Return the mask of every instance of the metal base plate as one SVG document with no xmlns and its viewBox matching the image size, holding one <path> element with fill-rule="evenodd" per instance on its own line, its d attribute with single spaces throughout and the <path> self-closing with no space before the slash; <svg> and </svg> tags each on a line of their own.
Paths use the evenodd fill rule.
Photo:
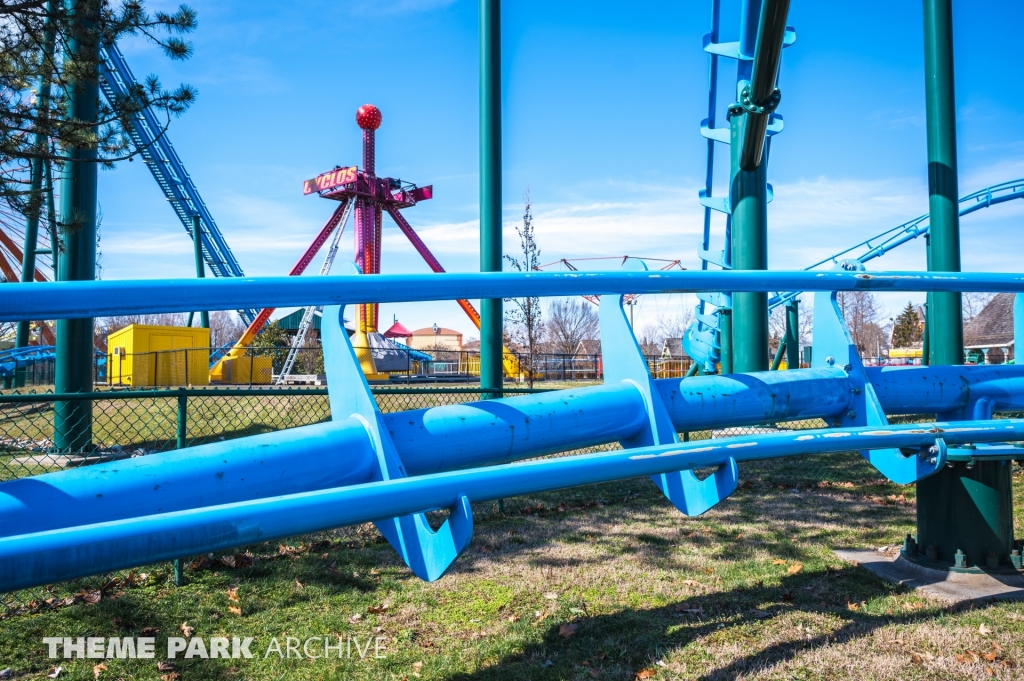
<svg viewBox="0 0 1024 681">
<path fill-rule="evenodd" d="M 1024 575 L 996 575 L 984 573 L 957 573 L 927 568 L 908 561 L 899 555 L 888 555 L 872 550 L 835 550 L 836 556 L 865 568 L 882 578 L 924 592 L 933 597 L 952 602 L 979 600 L 1024 600 Z"/>
</svg>

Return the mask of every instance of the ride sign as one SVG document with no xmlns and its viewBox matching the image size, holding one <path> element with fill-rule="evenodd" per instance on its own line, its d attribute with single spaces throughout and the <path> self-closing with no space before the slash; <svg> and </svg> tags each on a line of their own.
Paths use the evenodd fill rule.
<svg viewBox="0 0 1024 681">
<path fill-rule="evenodd" d="M 337 168 L 322 174 L 313 179 L 304 181 L 304 195 L 336 188 L 343 185 L 355 182 L 357 178 L 357 167 L 353 166 L 351 167 Z"/>
</svg>

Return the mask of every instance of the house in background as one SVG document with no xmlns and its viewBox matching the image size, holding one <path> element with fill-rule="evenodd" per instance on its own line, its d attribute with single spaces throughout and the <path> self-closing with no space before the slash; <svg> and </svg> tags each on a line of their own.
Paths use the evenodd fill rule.
<svg viewBox="0 0 1024 681">
<path fill-rule="evenodd" d="M 427 351 L 438 349 L 444 349 L 454 351 L 462 351 L 463 334 L 455 330 L 435 325 L 431 327 L 426 327 L 412 331 L 408 343 L 410 348 Z"/>
<path fill-rule="evenodd" d="M 1002 364 L 1014 358 L 1014 321 L 1013 310 L 1015 293 L 1001 293 L 994 296 L 991 300 L 974 319 L 964 327 L 964 343 L 966 360 L 980 364 Z"/>
</svg>

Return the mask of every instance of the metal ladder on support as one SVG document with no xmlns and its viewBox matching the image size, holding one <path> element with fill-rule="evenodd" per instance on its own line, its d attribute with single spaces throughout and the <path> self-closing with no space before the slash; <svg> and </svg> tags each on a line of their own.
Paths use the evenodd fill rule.
<svg viewBox="0 0 1024 681">
<path fill-rule="evenodd" d="M 730 146 L 730 126 L 717 127 L 718 81 L 719 57 L 737 60 L 736 84 L 749 78 L 749 68 L 753 55 L 742 55 L 739 41 L 720 42 L 721 0 L 712 0 L 712 31 L 703 37 L 703 48 L 710 56 L 707 118 L 701 121 L 700 133 L 707 141 L 705 187 L 699 191 L 699 199 L 704 209 L 702 242 L 698 254 L 701 261 L 701 269 L 705 271 L 712 265 L 723 270 L 731 269 L 731 213 L 729 195 L 717 196 L 713 193 L 715 143 Z M 707 292 L 697 294 L 698 302 L 694 311 L 694 320 L 684 333 L 683 344 L 686 353 L 709 374 L 715 372 L 721 353 L 719 310 L 731 308 L 731 295 L 726 292 Z M 712 251 L 712 217 L 715 212 L 726 215 L 721 251 Z M 770 137 L 783 131 L 783 120 L 780 115 L 772 114 L 768 130 L 768 150 L 770 154 Z M 795 31 L 788 26 L 783 46 L 791 46 L 796 40 Z M 773 190 L 768 184 L 768 201 L 773 199 Z"/>
<path fill-rule="evenodd" d="M 298 355 L 305 341 L 306 336 L 313 323 L 314 316 L 322 311 L 322 307 L 308 306 L 305 310 L 297 331 L 281 370 L 274 383 L 279 385 L 284 383 L 286 376 L 290 375 Z M 345 207 L 318 276 L 326 276 L 330 271 L 339 247 L 340 241 L 350 214 L 357 201 L 348 201 Z"/>
<path fill-rule="evenodd" d="M 245 275 L 181 161 L 152 111 L 147 107 L 132 116 L 129 134 L 164 194 L 188 233 L 192 237 L 192 215 L 200 215 L 203 258 L 215 277 L 240 277 Z M 137 83 L 115 44 L 101 46 L 101 76 L 100 85 L 106 99 L 113 105 L 115 101 L 131 98 L 131 88 Z M 246 309 L 237 311 L 248 325 L 254 320 L 258 310 Z"/>
</svg>

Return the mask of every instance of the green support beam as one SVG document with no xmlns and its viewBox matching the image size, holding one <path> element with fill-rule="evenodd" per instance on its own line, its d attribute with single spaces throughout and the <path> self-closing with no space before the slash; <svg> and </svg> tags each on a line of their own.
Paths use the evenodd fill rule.
<svg viewBox="0 0 1024 681">
<path fill-rule="evenodd" d="M 38 230 L 44 197 L 43 192 L 43 174 L 49 170 L 43 158 L 39 156 L 30 161 L 30 188 L 20 282 L 33 282 L 35 273 L 38 250 Z M 51 87 L 47 64 L 52 63 L 55 43 L 55 33 L 48 17 L 45 30 L 41 73 L 37 87 L 36 110 L 38 118 L 44 119 L 49 111 Z M 29 345 L 30 327 L 31 320 L 22 320 L 18 325 L 16 331 L 16 347 L 25 347 Z M 41 154 L 48 152 L 49 140 L 44 132 L 36 132 L 34 136 L 34 149 Z M 25 381 L 25 368 L 19 367 L 16 371 L 15 386 L 22 387 Z M 51 4 L 47 2 L 47 14 L 51 12 Z M 55 243 L 51 248 L 51 254 L 55 249 Z"/>
<path fill-rule="evenodd" d="M 785 337 L 787 369 L 797 369 L 800 367 L 799 344 L 799 300 L 794 298 L 786 307 L 786 339 Z"/>
<path fill-rule="evenodd" d="M 501 86 L 501 0 L 480 0 L 480 272 L 496 272 L 502 270 L 502 197 Z M 503 301 L 499 299 L 483 299 L 481 303 L 481 386 L 492 397 L 500 397 L 503 385 Z"/>
<path fill-rule="evenodd" d="M 720 373 L 723 375 L 733 373 L 733 336 L 732 309 L 724 308 L 718 311 L 719 318 L 720 358 Z"/>
<path fill-rule="evenodd" d="M 66 150 L 72 160 L 65 165 L 61 179 L 61 201 L 60 224 L 65 250 L 59 262 L 58 281 L 95 280 L 96 247 L 97 148 L 93 145 Z M 66 58 L 94 66 L 94 71 L 69 84 L 68 117 L 95 126 L 97 120 L 99 92 L 98 82 L 99 46 L 94 17 L 81 14 L 87 11 L 97 11 L 98 5 L 88 0 L 67 0 L 67 8 L 76 18 L 76 26 L 68 38 Z M 57 320 L 56 349 L 55 392 L 91 392 L 93 383 L 93 318 Z M 56 402 L 54 410 L 54 446 L 59 451 L 81 451 L 91 448 L 92 424 L 92 403 L 85 401 Z"/>
<path fill-rule="evenodd" d="M 205 266 L 203 258 L 202 243 L 201 216 L 197 215 L 192 215 L 192 236 L 194 244 L 194 249 L 196 272 L 197 278 L 205 278 Z M 199 312 L 200 318 L 200 326 L 203 328 L 209 328 L 209 312 L 204 310 Z M 190 312 L 186 326 L 191 327 L 193 323 L 195 312 Z"/>
<path fill-rule="evenodd" d="M 744 135 L 744 127 L 751 117 L 743 113 L 742 107 L 730 107 L 731 150 L 731 173 L 730 194 L 731 216 L 731 262 L 733 270 L 767 270 L 767 193 L 766 172 L 767 160 L 763 155 L 760 163 L 751 171 L 743 170 L 740 165 Z M 736 372 L 765 371 L 769 369 L 769 340 L 767 294 L 763 292 L 733 292 L 732 297 L 732 370 Z"/>
<path fill-rule="evenodd" d="M 918 559 L 927 564 L 955 569 L 1007 567 L 1013 544 L 1013 517 L 1010 466 L 1001 461 L 970 464 L 957 462 L 918 483 L 917 524 Z M 953 44 L 952 0 L 924 0 L 926 100 L 930 225 L 928 267 L 930 271 L 960 271 L 960 254 Z M 936 292 L 929 294 L 926 316 L 926 362 L 935 365 L 963 364 L 963 332 L 960 293 Z M 976 413 L 968 417 L 985 418 Z"/>
</svg>

